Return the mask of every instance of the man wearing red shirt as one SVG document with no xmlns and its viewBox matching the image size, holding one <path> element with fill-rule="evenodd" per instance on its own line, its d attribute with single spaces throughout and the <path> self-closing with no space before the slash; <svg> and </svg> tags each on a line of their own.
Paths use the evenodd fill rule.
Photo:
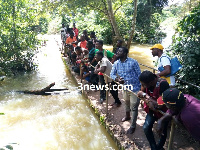
<svg viewBox="0 0 200 150">
<path fill-rule="evenodd" d="M 75 23 L 73 23 L 73 29 L 76 39 L 78 39 L 78 35 L 79 31 L 76 27 Z"/>
</svg>

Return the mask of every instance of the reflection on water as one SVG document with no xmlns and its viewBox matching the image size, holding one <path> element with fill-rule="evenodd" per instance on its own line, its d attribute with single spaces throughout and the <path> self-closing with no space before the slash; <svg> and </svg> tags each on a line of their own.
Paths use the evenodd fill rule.
<svg viewBox="0 0 200 150">
<path fill-rule="evenodd" d="M 87 103 L 77 91 L 73 81 L 69 76 L 69 72 L 65 70 L 65 67 L 60 57 L 60 53 L 53 37 L 50 37 L 46 47 L 42 47 L 37 56 L 39 66 L 37 71 L 31 73 L 27 73 L 10 78 L 8 78 L 1 84 L 0 91 L 0 111 L 6 114 L 0 117 L 0 147 L 4 146 L 9 143 L 16 143 L 16 149 L 25 150 L 80 150 L 110 150 L 117 149 L 114 143 L 106 133 L 102 126 L 100 126 L 98 120 L 91 111 Z M 69 88 L 70 93 L 66 94 L 45 96 L 20 94 L 15 92 L 17 90 L 34 90 L 43 88 L 53 82 L 57 83 L 53 88 Z"/>
</svg>

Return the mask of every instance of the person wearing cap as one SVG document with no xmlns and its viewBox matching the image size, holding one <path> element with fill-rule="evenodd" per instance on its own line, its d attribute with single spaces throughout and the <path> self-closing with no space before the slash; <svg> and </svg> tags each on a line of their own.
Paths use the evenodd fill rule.
<svg viewBox="0 0 200 150">
<path fill-rule="evenodd" d="M 141 83 L 142 86 L 141 89 L 137 94 L 138 97 L 144 101 L 144 103 L 143 107 L 145 112 L 147 113 L 143 127 L 144 132 L 151 148 L 151 150 L 162 150 L 166 140 L 167 134 L 167 123 L 164 125 L 162 134 L 157 144 L 156 143 L 153 132 L 153 126 L 155 122 L 156 121 L 163 116 L 160 113 L 156 111 L 158 110 L 162 110 L 160 111 L 166 112 L 167 110 L 166 105 L 165 107 L 164 103 L 160 103 L 159 99 L 164 91 L 169 88 L 169 86 L 168 82 L 164 79 L 160 78 L 155 74 L 154 74 L 150 71 L 146 70 L 144 71 L 143 71 L 139 77 L 139 79 Z"/>
<path fill-rule="evenodd" d="M 199 100 L 192 96 L 187 94 L 183 94 L 182 92 L 175 88 L 170 88 L 163 92 L 162 97 L 163 102 L 167 107 L 168 109 L 166 113 L 163 117 L 158 120 L 158 124 L 157 128 L 159 132 L 162 131 L 164 124 L 172 119 L 172 116 L 175 116 L 176 119 L 184 125 L 184 126 L 189 132 L 196 140 L 200 141 L 200 117 L 199 119 L 200 113 L 200 100 Z"/>
<path fill-rule="evenodd" d="M 164 70 L 160 72 L 160 70 L 157 74 L 157 76 L 158 76 L 167 80 L 167 81 L 171 87 L 175 86 L 175 79 L 173 75 L 169 77 L 164 77 L 171 73 L 171 62 L 170 62 L 171 60 L 169 56 L 167 54 L 163 53 L 163 49 L 164 49 L 162 45 L 160 44 L 155 44 L 154 46 L 149 49 L 153 51 L 152 52 L 153 57 L 158 56 L 158 68 L 161 67 L 165 68 L 164 69 Z"/>
</svg>

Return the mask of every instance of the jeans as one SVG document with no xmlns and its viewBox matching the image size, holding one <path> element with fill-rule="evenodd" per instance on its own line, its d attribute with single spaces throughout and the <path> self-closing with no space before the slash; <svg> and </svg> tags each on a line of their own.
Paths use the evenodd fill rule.
<svg viewBox="0 0 200 150">
<path fill-rule="evenodd" d="M 127 91 L 123 91 L 123 97 L 125 101 L 125 106 L 126 112 L 128 112 L 132 111 L 132 121 L 131 126 L 132 128 L 136 128 L 136 124 L 138 113 L 138 108 L 140 101 L 140 99 L 132 93 Z M 137 93 L 136 91 L 135 93 Z"/>
<path fill-rule="evenodd" d="M 158 150 L 162 148 L 163 148 L 164 145 L 167 137 L 167 131 L 168 123 L 165 124 L 164 128 L 163 133 L 160 138 L 157 145 L 156 144 L 156 143 L 152 129 L 153 127 L 153 125 L 157 119 L 158 118 L 154 117 L 153 111 L 149 110 L 149 112 L 146 117 L 145 122 L 143 126 L 144 132 L 149 143 L 151 148 L 151 150 Z"/>
</svg>

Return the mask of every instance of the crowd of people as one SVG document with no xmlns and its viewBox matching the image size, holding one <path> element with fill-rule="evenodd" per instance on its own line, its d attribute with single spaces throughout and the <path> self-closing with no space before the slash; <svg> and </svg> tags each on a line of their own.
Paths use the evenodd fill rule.
<svg viewBox="0 0 200 150">
<path fill-rule="evenodd" d="M 175 80 L 174 75 L 167 77 L 171 72 L 171 60 L 169 56 L 163 52 L 164 48 L 161 44 L 156 44 L 150 48 L 153 56 L 158 56 L 158 67 L 162 66 L 165 70 L 160 71 L 156 74 L 146 70 L 141 72 L 138 62 L 135 59 L 128 57 L 128 49 L 122 45 L 124 41 L 118 40 L 116 44 L 117 46 L 114 53 L 104 49 L 102 40 L 98 40 L 94 31 L 91 32 L 89 37 L 86 29 L 80 34 L 74 23 L 72 28 L 62 26 L 61 31 L 61 37 L 64 48 L 63 55 L 69 58 L 73 71 L 78 74 L 81 78 L 86 80 L 88 84 L 96 86 L 99 85 L 106 85 L 105 81 L 108 75 L 110 77 L 107 82 L 110 88 L 110 92 L 114 100 L 111 106 L 120 107 L 122 103 L 118 96 L 118 90 L 111 87 L 116 86 L 116 82 L 125 85 L 132 85 L 127 89 L 123 89 L 123 98 L 125 101 L 125 109 L 126 113 L 124 118 L 122 118 L 122 122 L 131 120 L 131 125 L 126 134 L 133 134 L 136 129 L 136 124 L 138 113 L 138 109 L 141 99 L 144 103 L 143 104 L 144 111 L 147 113 L 143 127 L 144 132 L 152 150 L 162 150 L 167 137 L 167 128 L 170 121 L 175 116 L 179 122 L 181 122 L 193 137 L 198 141 L 200 141 L 200 118 L 198 117 L 200 114 L 200 101 L 191 95 L 183 94 L 182 92 L 175 88 Z M 156 120 L 158 122 L 157 130 L 160 135 L 160 139 L 156 143 L 153 132 L 153 126 Z M 101 86 L 103 87 L 100 91 L 99 101 L 102 105 L 106 98 L 106 93 L 105 86 Z M 164 116 L 158 110 L 165 112 Z"/>
</svg>

